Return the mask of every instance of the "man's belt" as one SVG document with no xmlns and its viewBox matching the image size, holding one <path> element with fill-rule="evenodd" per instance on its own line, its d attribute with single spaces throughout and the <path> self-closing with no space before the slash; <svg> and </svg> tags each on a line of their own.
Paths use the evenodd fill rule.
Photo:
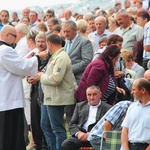
<svg viewBox="0 0 150 150">
<path fill-rule="evenodd" d="M 129 142 L 130 145 L 139 146 L 148 146 L 150 144 L 146 143 L 131 143 Z"/>
</svg>

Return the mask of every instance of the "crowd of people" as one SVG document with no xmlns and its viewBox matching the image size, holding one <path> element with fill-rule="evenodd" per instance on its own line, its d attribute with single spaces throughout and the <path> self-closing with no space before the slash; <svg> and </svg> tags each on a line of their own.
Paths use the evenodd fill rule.
<svg viewBox="0 0 150 150">
<path fill-rule="evenodd" d="M 19 18 L 17 12 L 10 14 L 8 10 L 0 10 L 0 94 L 1 98 L 0 103 L 0 150 L 29 150 L 33 148 L 36 150 L 77 150 L 83 147 L 91 147 L 95 150 L 100 150 L 101 140 L 103 140 L 103 144 L 102 149 L 105 150 L 105 137 L 103 137 L 103 132 L 111 130 L 122 130 L 121 141 L 122 139 L 122 150 L 150 150 L 150 127 L 149 122 L 150 118 L 148 114 L 150 110 L 150 13 L 148 1 L 143 0 L 125 0 L 124 4 L 120 2 L 116 2 L 115 6 L 107 10 L 101 10 L 100 6 L 96 8 L 91 12 L 84 14 L 72 13 L 71 9 L 66 9 L 63 14 L 63 18 L 56 17 L 54 9 L 48 8 L 43 19 L 39 19 L 37 12 L 25 7 L 22 11 L 21 18 Z"/>
</svg>

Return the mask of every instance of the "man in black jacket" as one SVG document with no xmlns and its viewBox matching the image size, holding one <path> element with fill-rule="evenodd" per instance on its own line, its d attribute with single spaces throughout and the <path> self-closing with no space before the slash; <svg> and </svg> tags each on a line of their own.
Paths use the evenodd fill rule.
<svg viewBox="0 0 150 150">
<path fill-rule="evenodd" d="M 40 126 L 41 114 L 41 106 L 43 98 L 43 92 L 41 86 L 39 74 L 41 74 L 39 73 L 45 71 L 45 68 L 49 60 L 50 56 L 49 54 L 46 59 L 42 60 L 38 60 L 40 61 L 38 67 L 38 72 L 36 77 L 28 77 L 28 81 L 31 85 L 32 83 L 31 92 L 31 124 L 33 137 L 35 145 L 34 149 L 35 148 L 37 150 L 41 150 L 42 148 L 44 149 L 46 144 L 43 132 Z M 46 34 L 44 33 L 40 33 L 35 37 L 36 46 L 39 52 L 40 53 L 47 50 L 46 42 Z"/>
<path fill-rule="evenodd" d="M 73 116 L 69 124 L 69 128 L 71 133 L 71 137 L 65 140 L 62 144 L 62 149 L 65 150 L 77 150 L 82 146 L 86 147 L 91 146 L 89 142 L 87 139 L 91 129 L 104 115 L 111 107 L 108 103 L 107 105 L 106 103 L 101 101 L 101 97 L 102 95 L 100 90 L 99 87 L 94 85 L 87 88 L 86 93 L 87 97 L 87 101 L 83 102 L 77 103 Z"/>
</svg>

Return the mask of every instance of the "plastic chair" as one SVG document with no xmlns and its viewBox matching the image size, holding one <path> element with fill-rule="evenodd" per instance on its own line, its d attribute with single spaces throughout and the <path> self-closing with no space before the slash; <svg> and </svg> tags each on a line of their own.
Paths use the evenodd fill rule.
<svg viewBox="0 0 150 150">
<path fill-rule="evenodd" d="M 92 147 L 81 147 L 80 150 L 93 150 Z"/>
<path fill-rule="evenodd" d="M 121 131 L 111 130 L 113 131 L 107 131 L 103 133 L 103 138 L 102 136 L 101 141 L 100 150 L 102 150 L 103 140 L 105 133 L 106 135 L 105 141 L 106 145 L 106 149 L 104 150 L 120 150 L 121 146 Z"/>
</svg>

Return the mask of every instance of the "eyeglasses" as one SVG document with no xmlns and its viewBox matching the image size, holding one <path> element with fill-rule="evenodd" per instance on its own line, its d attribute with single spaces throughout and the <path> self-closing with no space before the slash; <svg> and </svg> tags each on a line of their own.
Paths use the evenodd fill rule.
<svg viewBox="0 0 150 150">
<path fill-rule="evenodd" d="M 13 33 L 7 33 L 9 34 L 16 38 L 18 36 L 13 34 L 11 34 Z"/>
<path fill-rule="evenodd" d="M 46 15 L 46 17 L 52 17 L 52 15 L 48 15 L 50 14 Z"/>
</svg>

